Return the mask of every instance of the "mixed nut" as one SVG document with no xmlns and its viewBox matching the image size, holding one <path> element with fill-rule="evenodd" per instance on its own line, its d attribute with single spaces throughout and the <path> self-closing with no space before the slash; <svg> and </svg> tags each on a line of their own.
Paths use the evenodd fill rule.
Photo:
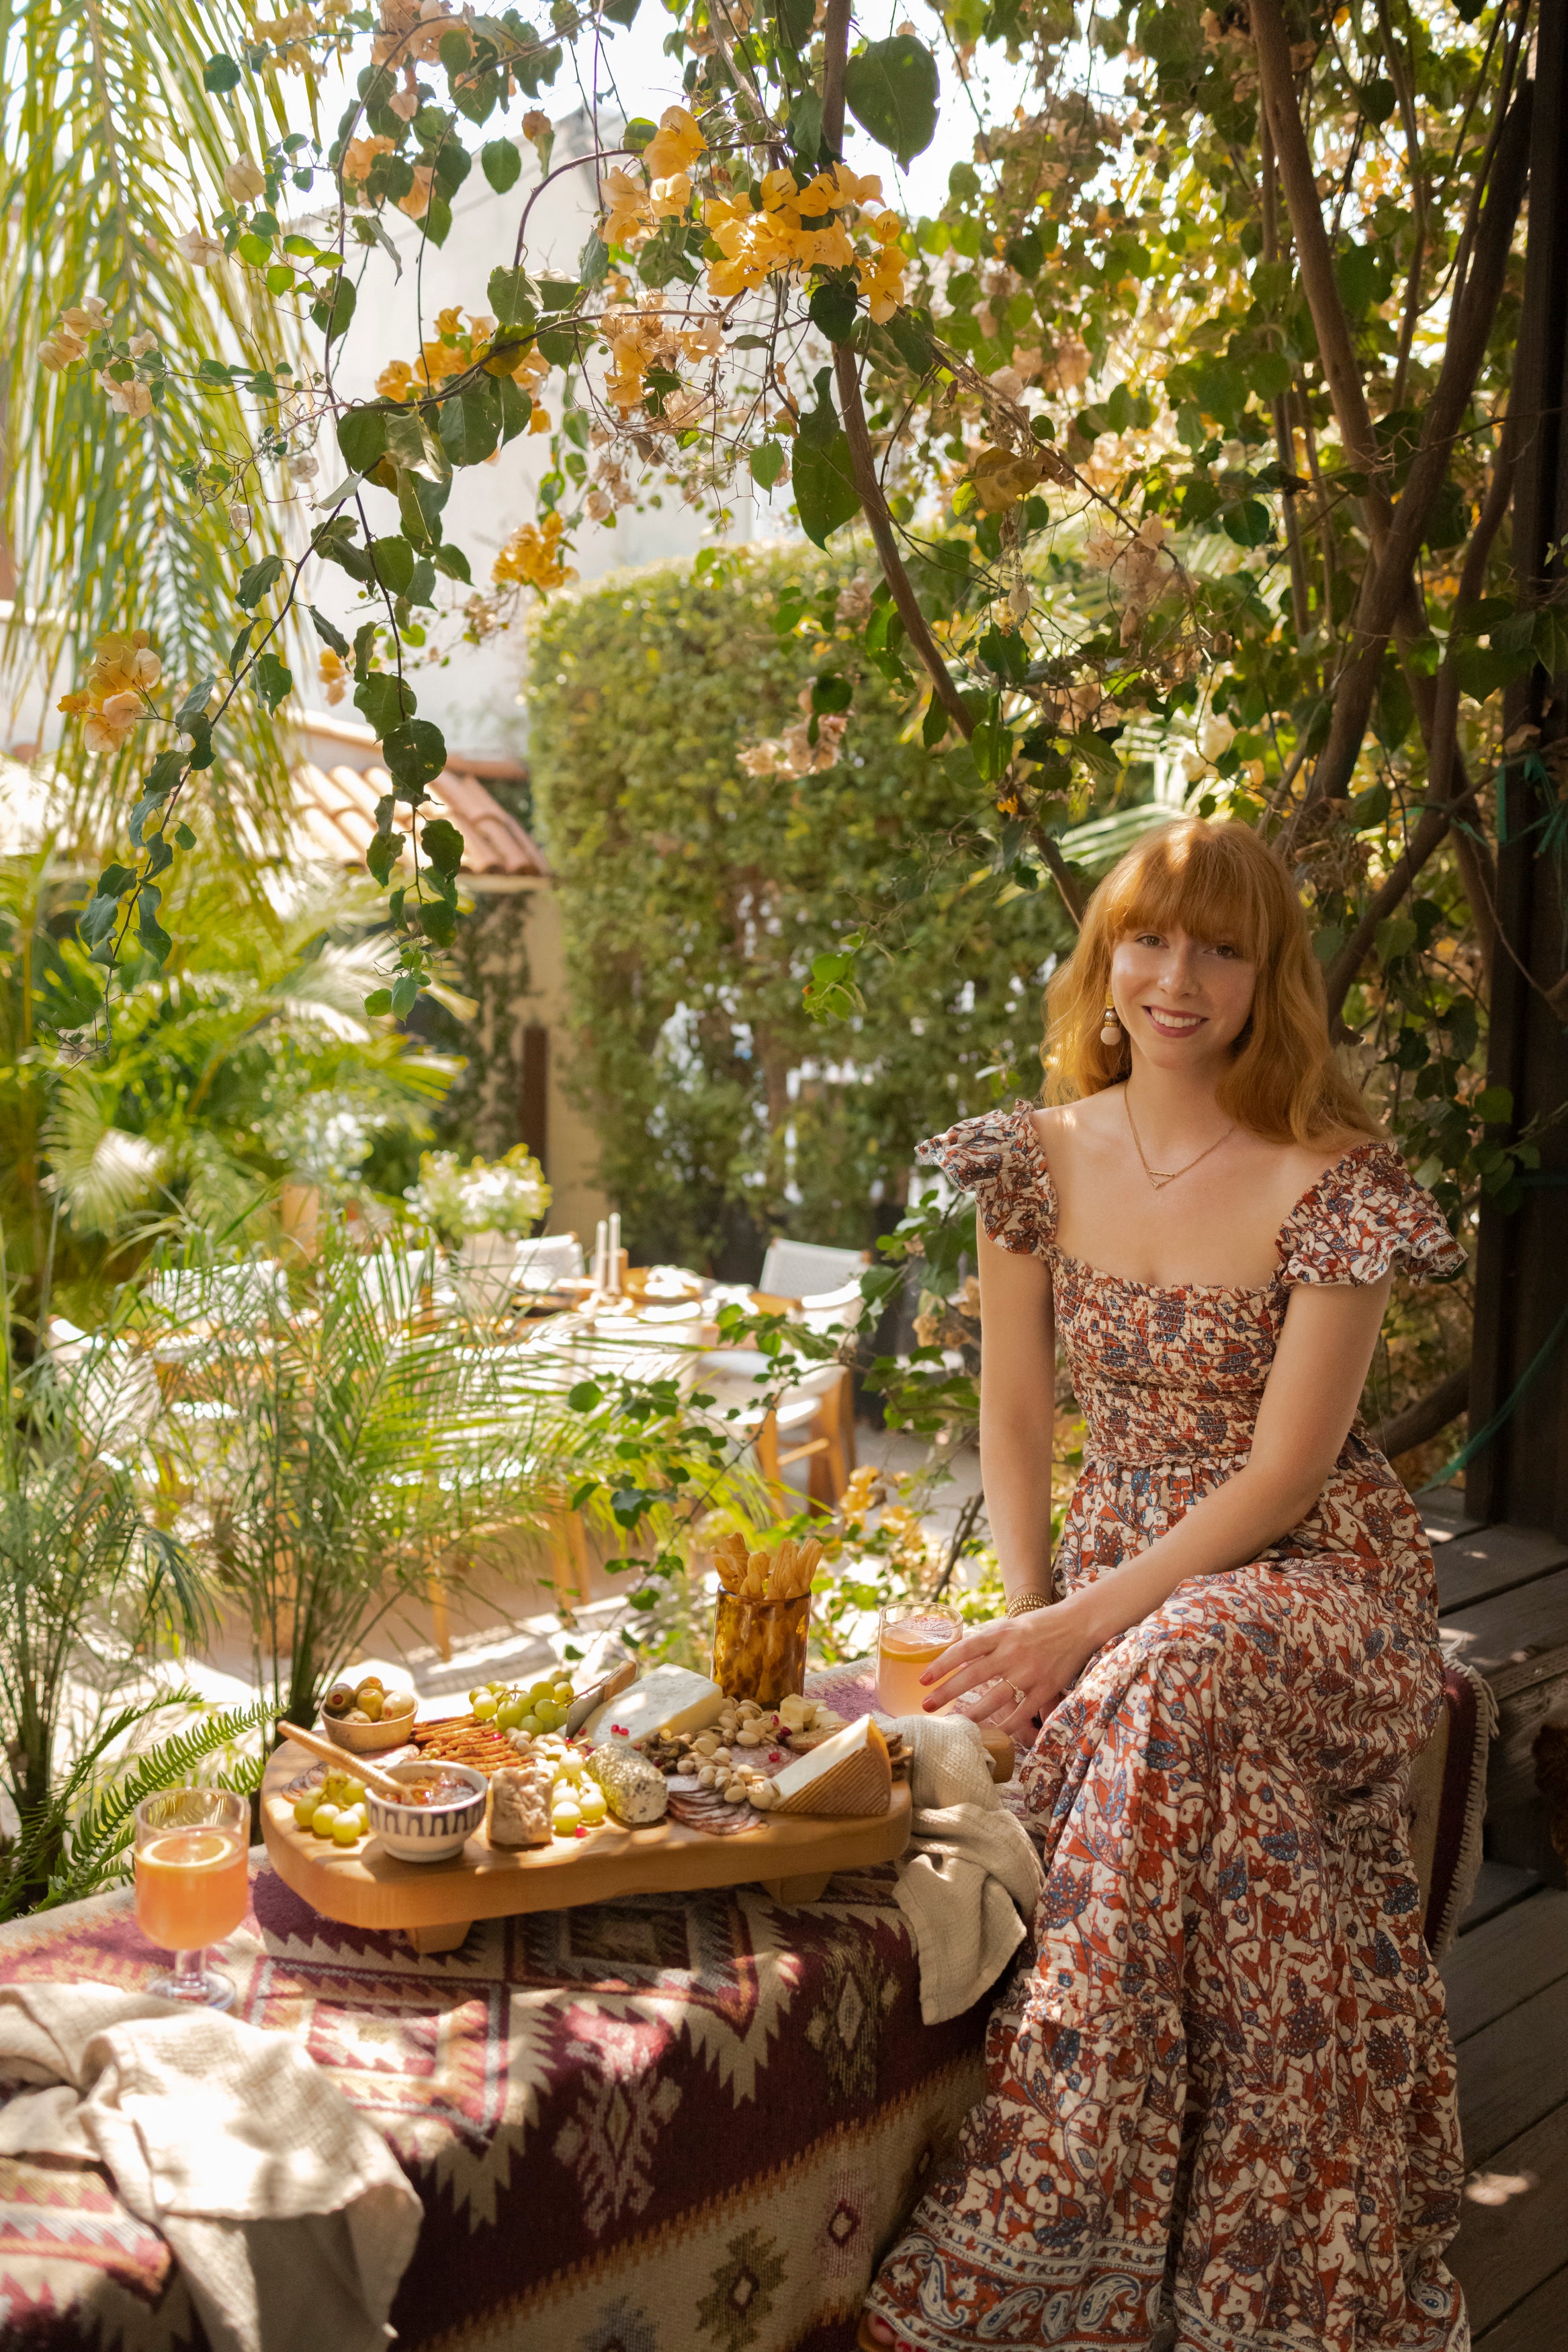
<svg viewBox="0 0 1568 2352">
<path fill-rule="evenodd" d="M 825 1705 L 798 1695 L 785 1697 L 776 1708 L 765 1708 L 753 1699 L 727 1700 L 716 1722 L 694 1733 L 664 1734 L 648 1743 L 649 1755 L 667 1774 L 695 1777 L 700 1787 L 713 1790 L 730 1803 L 748 1802 L 759 1812 L 770 1810 L 775 1801 L 771 1771 L 764 1768 L 787 1761 L 787 1751 L 803 1752 L 841 1727 L 844 1719 Z"/>
</svg>

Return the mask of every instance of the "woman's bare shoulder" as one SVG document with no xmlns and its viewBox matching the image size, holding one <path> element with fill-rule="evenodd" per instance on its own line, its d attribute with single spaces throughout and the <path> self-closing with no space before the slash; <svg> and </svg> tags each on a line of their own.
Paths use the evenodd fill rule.
<svg viewBox="0 0 1568 2352">
<path fill-rule="evenodd" d="M 1068 1103 L 1035 1108 L 1030 1114 L 1037 1137 L 1050 1164 L 1053 1151 L 1071 1153 L 1075 1145 L 1098 1139 L 1111 1132 L 1113 1118 L 1120 1116 L 1118 1106 L 1123 1089 L 1118 1085 Z"/>
</svg>

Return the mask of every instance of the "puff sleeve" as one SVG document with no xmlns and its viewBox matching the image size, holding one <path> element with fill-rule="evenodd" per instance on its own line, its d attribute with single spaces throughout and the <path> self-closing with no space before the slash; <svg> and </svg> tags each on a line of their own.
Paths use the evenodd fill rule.
<svg viewBox="0 0 1568 2352">
<path fill-rule="evenodd" d="M 1451 1235 L 1433 1197 L 1413 1179 L 1398 1152 L 1388 1144 L 1370 1143 L 1350 1151 L 1301 1198 L 1287 1219 L 1280 1235 L 1281 1279 L 1287 1285 L 1308 1284 L 1363 1286 L 1373 1284 L 1395 1267 L 1422 1281 L 1452 1276 L 1465 1265 L 1465 1254 Z"/>
<path fill-rule="evenodd" d="M 1028 1103 L 1019 1103 L 1011 1112 L 997 1111 L 960 1122 L 916 1146 L 916 1158 L 937 1166 L 955 1186 L 974 1195 L 981 1225 L 988 1238 L 1017 1255 L 1051 1255 L 1058 1220 L 1054 1190 Z"/>
</svg>

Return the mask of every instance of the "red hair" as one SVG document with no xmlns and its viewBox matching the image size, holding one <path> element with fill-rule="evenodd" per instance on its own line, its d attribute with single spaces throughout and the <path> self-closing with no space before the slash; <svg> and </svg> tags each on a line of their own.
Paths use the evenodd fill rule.
<svg viewBox="0 0 1568 2352">
<path fill-rule="evenodd" d="M 1074 953 L 1047 987 L 1047 1100 L 1066 1101 L 1095 1093 L 1127 1076 L 1132 1051 L 1125 1038 L 1110 1047 L 1100 1041 L 1113 950 L 1122 938 L 1136 930 L 1181 929 L 1196 938 L 1229 942 L 1258 969 L 1253 1007 L 1216 1097 L 1221 1108 L 1240 1124 L 1270 1140 L 1312 1144 L 1345 1132 L 1381 1132 L 1362 1095 L 1336 1061 L 1329 1034 L 1322 967 L 1313 952 L 1304 912 L 1281 858 L 1245 824 L 1183 817 L 1150 832 L 1104 877 L 1089 901 Z"/>
</svg>

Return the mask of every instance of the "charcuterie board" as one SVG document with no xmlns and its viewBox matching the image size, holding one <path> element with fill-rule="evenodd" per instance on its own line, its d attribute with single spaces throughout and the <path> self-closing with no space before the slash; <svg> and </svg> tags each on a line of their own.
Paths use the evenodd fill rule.
<svg viewBox="0 0 1568 2352">
<path fill-rule="evenodd" d="M 298 1828 L 286 1790 L 312 1762 L 302 1749 L 285 1740 L 268 1764 L 259 1801 L 263 1832 L 272 1864 L 287 1885 L 326 1916 L 366 1929 L 402 1929 L 422 1953 L 455 1949 L 475 1920 L 579 1906 L 632 1894 L 700 1890 L 758 1881 L 780 1903 L 815 1900 L 834 1872 L 886 1862 L 903 1853 L 911 1833 L 911 1798 L 907 1784 L 894 1784 L 888 1813 L 865 1819 L 758 1816 L 756 1828 L 737 1835 L 715 1836 L 667 1818 L 648 1827 L 629 1830 L 611 1821 L 580 1840 L 556 1838 L 547 1846 L 514 1850 L 493 1847 L 481 1829 L 450 1862 L 419 1864 L 392 1859 L 373 1837 L 355 1850 L 339 1850 Z"/>
</svg>

